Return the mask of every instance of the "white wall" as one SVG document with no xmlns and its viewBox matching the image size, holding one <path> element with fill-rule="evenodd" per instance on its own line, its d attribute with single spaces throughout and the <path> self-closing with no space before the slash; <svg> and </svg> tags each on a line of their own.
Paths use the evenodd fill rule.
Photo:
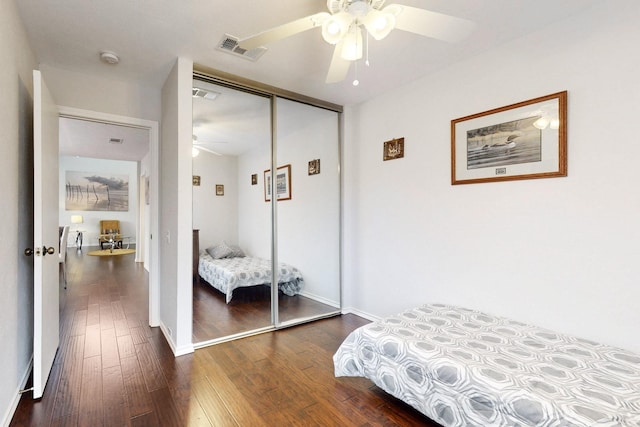
<svg viewBox="0 0 640 427">
<path fill-rule="evenodd" d="M 150 205 L 151 192 L 150 188 L 143 188 L 141 192 L 140 190 L 141 198 L 144 193 L 145 202 L 141 204 L 143 211 L 141 217 L 143 220 L 141 226 L 143 229 L 141 235 L 144 236 L 144 249 L 143 259 L 144 267 L 148 272 L 150 268 L 151 240 L 151 205 Z M 151 181 L 151 151 L 140 161 L 140 176 L 147 180 Z"/>
<path fill-rule="evenodd" d="M 199 229 L 199 238 L 200 248 L 204 249 L 219 244 L 223 241 L 229 244 L 238 244 L 238 162 L 236 156 L 218 156 L 202 150 L 199 155 L 193 159 L 193 174 L 201 177 L 201 186 L 193 186 L 193 229 Z M 216 184 L 224 185 L 224 196 L 216 196 Z"/>
<path fill-rule="evenodd" d="M 159 121 L 161 116 L 160 89 L 140 83 L 106 79 L 95 76 L 62 69 L 43 64 L 41 68 L 56 102 L 63 106 L 149 120 Z"/>
<path fill-rule="evenodd" d="M 613 7 L 606 5 L 444 70 L 347 111 L 345 155 L 345 239 L 344 272 L 346 306 L 380 317 L 425 302 L 445 302 L 481 309 L 640 352 L 637 327 L 640 323 L 638 272 L 640 229 L 640 169 L 637 165 L 640 154 L 636 126 L 640 86 L 637 79 L 640 2 L 620 1 Z M 450 185 L 450 121 L 456 118 L 563 90 L 568 90 L 568 177 L 454 186 Z M 382 162 L 382 143 L 394 137 L 405 137 L 405 159 Z"/>
<path fill-rule="evenodd" d="M 0 425 L 8 425 L 19 399 L 18 391 L 23 387 L 29 373 L 30 361 L 33 349 L 33 258 L 24 256 L 22 252 L 26 247 L 33 247 L 33 95 L 32 71 L 37 64 L 18 14 L 14 0 L 0 0 L 0 55 L 3 59 L 0 68 L 0 147 L 0 181 L 2 185 L 2 208 L 0 212 L 0 221 L 4 228 L 0 246 L 0 287 L 2 294 L 0 301 L 0 340 L 2 347 L 0 354 Z"/>
<path fill-rule="evenodd" d="M 239 245 L 248 255 L 267 259 L 271 259 L 272 223 L 271 204 L 265 202 L 264 189 L 264 171 L 270 168 L 271 154 L 270 130 L 266 122 L 265 141 L 238 158 L 238 189 L 239 193 L 238 200 L 239 205 L 238 212 L 238 237 Z M 257 185 L 251 185 L 250 176 L 257 173 L 258 181 Z"/>
<path fill-rule="evenodd" d="M 83 247 L 99 246 L 98 239 L 100 232 L 99 221 L 107 219 L 120 221 L 121 232 L 122 236 L 129 236 L 129 243 L 136 244 L 136 229 L 138 214 L 138 167 L 137 162 L 86 158 L 79 158 L 67 156 L 60 156 L 59 161 L 59 225 L 70 225 L 70 231 L 68 246 L 75 246 L 76 235 L 73 231 L 77 229 L 83 230 Z M 95 173 L 108 176 L 108 174 L 127 175 L 129 180 L 129 211 L 89 211 L 65 210 L 66 192 L 65 188 L 67 171 Z M 84 223 L 77 225 L 71 223 L 71 215 L 82 215 Z"/>
<path fill-rule="evenodd" d="M 161 327 L 175 354 L 179 355 L 193 351 L 191 332 L 192 326 L 192 161 L 191 153 L 192 137 L 192 101 L 191 96 L 193 65 L 189 60 L 178 58 L 162 89 L 162 112 L 160 162 L 160 222 L 159 227 L 160 237 L 160 315 Z"/>
</svg>

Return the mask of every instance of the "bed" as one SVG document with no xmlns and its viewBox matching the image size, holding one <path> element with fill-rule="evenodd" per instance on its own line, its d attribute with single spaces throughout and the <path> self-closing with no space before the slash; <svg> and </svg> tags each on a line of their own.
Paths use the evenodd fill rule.
<svg viewBox="0 0 640 427">
<path fill-rule="evenodd" d="M 364 376 L 390 394 L 404 401 L 434 421 L 445 426 L 640 426 L 640 355 L 627 351 L 477 311 L 449 305 L 427 304 L 364 326 L 352 332 L 341 345 L 334 356 L 335 376 Z"/>
<path fill-rule="evenodd" d="M 225 295 L 227 304 L 232 300 L 233 292 L 236 288 L 260 285 L 271 285 L 271 261 L 260 258 L 243 256 L 215 259 L 204 249 L 200 254 L 198 264 L 198 272 L 201 278 Z M 285 263 L 279 263 L 278 278 L 278 289 L 288 296 L 297 295 L 302 289 L 304 282 L 302 275 L 298 269 Z"/>
</svg>

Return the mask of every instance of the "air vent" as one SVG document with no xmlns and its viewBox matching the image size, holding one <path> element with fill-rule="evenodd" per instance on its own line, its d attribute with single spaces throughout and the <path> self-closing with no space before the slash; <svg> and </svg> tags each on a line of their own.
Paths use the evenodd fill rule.
<svg viewBox="0 0 640 427">
<path fill-rule="evenodd" d="M 215 100 L 220 94 L 219 92 L 211 91 L 200 88 L 193 87 L 192 90 L 192 96 L 195 98 L 200 98 L 208 100 Z"/>
<path fill-rule="evenodd" d="M 241 48 L 238 44 L 238 38 L 227 34 L 226 33 L 217 47 L 217 49 L 252 61 L 256 61 L 258 59 L 267 51 L 267 47 L 259 47 L 254 49 L 248 50 Z"/>
<path fill-rule="evenodd" d="M 109 143 L 112 144 L 122 144 L 124 140 L 121 138 L 110 138 Z"/>
</svg>

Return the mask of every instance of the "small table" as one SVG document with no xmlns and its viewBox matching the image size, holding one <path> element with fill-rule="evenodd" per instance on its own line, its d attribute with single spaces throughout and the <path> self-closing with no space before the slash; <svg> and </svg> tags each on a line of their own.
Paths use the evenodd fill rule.
<svg viewBox="0 0 640 427">
<path fill-rule="evenodd" d="M 109 245 L 110 252 L 112 253 L 114 248 L 122 248 L 124 242 L 127 244 L 125 249 L 129 249 L 130 243 L 130 236 L 124 236 L 117 234 L 101 234 L 99 237 L 100 241 L 101 239 L 107 240 L 103 243 Z"/>
</svg>

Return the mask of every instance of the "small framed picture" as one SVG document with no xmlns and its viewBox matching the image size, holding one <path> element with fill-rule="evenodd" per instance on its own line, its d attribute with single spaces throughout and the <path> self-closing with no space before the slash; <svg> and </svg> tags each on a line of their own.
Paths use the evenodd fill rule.
<svg viewBox="0 0 640 427">
<path fill-rule="evenodd" d="M 309 161 L 308 166 L 308 175 L 312 175 L 319 174 L 320 172 L 320 159 L 317 159 Z"/>
<path fill-rule="evenodd" d="M 383 161 L 391 160 L 405 157 L 404 156 L 404 138 L 396 138 L 398 139 L 393 139 L 389 141 L 384 141 L 383 152 Z"/>
<path fill-rule="evenodd" d="M 251 185 L 257 185 L 258 179 L 258 175 L 256 174 L 252 174 L 251 177 Z"/>
<path fill-rule="evenodd" d="M 201 177 L 197 175 L 193 175 L 192 180 L 193 186 L 200 186 Z"/>
<path fill-rule="evenodd" d="M 218 184 L 216 184 L 216 196 L 223 196 L 224 194 L 224 185 Z"/>
<path fill-rule="evenodd" d="M 277 168 L 276 179 L 275 186 L 276 184 L 276 200 L 280 201 L 283 200 L 291 200 L 292 197 L 291 192 L 291 165 L 289 164 Z M 271 170 L 264 170 L 265 201 L 271 201 Z"/>
</svg>

